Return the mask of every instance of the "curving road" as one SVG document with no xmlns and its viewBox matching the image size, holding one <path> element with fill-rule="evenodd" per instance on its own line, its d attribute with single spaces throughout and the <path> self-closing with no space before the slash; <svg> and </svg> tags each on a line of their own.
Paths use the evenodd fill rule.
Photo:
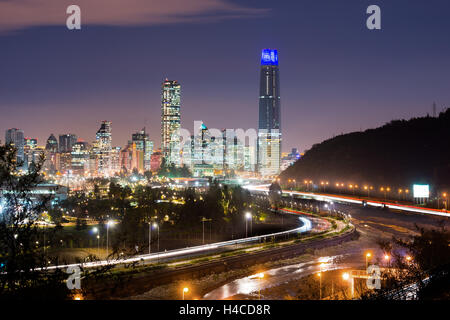
<svg viewBox="0 0 450 320">
<path fill-rule="evenodd" d="M 154 253 L 135 256 L 131 258 L 121 259 L 105 260 L 92 262 L 69 264 L 46 267 L 49 270 L 79 266 L 85 268 L 91 268 L 110 265 L 129 264 L 140 262 L 145 263 L 172 258 L 188 257 L 194 254 L 213 252 L 219 249 L 246 243 L 258 242 L 266 238 L 275 237 L 296 233 L 304 233 L 313 229 L 312 217 L 302 216 L 298 218 L 302 226 L 290 230 L 273 233 L 257 236 L 238 239 L 191 247 L 186 248 Z M 318 226 L 322 226 L 322 224 L 317 224 Z"/>
</svg>

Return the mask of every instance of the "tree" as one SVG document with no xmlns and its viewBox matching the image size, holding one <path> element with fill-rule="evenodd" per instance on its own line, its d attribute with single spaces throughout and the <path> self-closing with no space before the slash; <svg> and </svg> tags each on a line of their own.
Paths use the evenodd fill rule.
<svg viewBox="0 0 450 320">
<path fill-rule="evenodd" d="M 282 190 L 279 184 L 275 182 L 271 184 L 269 188 L 269 198 L 271 206 L 276 210 L 277 210 L 281 201 L 282 195 Z"/>
<path fill-rule="evenodd" d="M 390 242 L 380 242 L 380 248 L 391 257 L 391 261 L 390 268 L 381 274 L 385 280 L 384 286 L 381 290 L 364 294 L 362 299 L 405 299 L 412 284 L 416 289 L 416 298 L 420 300 L 429 299 L 448 299 L 450 290 L 450 234 L 443 225 L 440 229 L 426 229 L 417 227 L 419 235 L 412 236 L 409 240 L 395 238 Z"/>
<path fill-rule="evenodd" d="M 63 280 L 67 278 L 66 274 L 59 270 L 52 272 L 38 269 L 45 267 L 49 258 L 45 254 L 43 248 L 36 245 L 42 237 L 44 230 L 38 224 L 42 213 L 47 209 L 49 202 L 49 197 L 33 198 L 31 192 L 42 180 L 40 170 L 44 161 L 43 157 L 31 165 L 28 171 L 23 174 L 18 169 L 22 164 L 17 161 L 16 150 L 10 145 L 0 146 L 0 190 L 2 191 L 0 219 L 0 298 L 29 299 L 44 299 L 51 295 L 53 299 L 64 298 L 68 296 L 68 290 Z"/>
</svg>

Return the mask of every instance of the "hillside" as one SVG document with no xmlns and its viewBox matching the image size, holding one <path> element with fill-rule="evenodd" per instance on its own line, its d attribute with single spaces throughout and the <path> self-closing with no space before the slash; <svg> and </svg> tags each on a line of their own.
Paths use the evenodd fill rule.
<svg viewBox="0 0 450 320">
<path fill-rule="evenodd" d="M 394 187 L 407 187 L 415 183 L 426 183 L 436 190 L 444 190 L 450 186 L 450 108 L 436 117 L 430 117 L 414 118 L 410 120 L 396 120 L 376 129 L 370 129 L 363 132 L 356 132 L 338 136 L 315 145 L 299 160 L 279 175 L 283 181 L 293 178 L 300 182 L 307 178 L 317 183 L 324 180 L 334 183 L 338 182 L 349 183 L 370 184 L 376 186 L 388 185 Z"/>
</svg>

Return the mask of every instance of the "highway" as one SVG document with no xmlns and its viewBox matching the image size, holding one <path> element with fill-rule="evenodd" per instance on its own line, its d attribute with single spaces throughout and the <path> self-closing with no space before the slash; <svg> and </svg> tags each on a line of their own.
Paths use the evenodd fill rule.
<svg viewBox="0 0 450 320">
<path fill-rule="evenodd" d="M 140 263 L 147 263 L 153 261 L 160 261 L 164 259 L 190 256 L 194 254 L 212 252 L 218 249 L 242 244 L 262 241 L 268 238 L 297 233 L 304 233 L 313 229 L 312 218 L 307 216 L 301 216 L 297 218 L 301 221 L 301 226 L 290 230 L 256 236 L 215 243 L 172 250 L 148 254 L 134 256 L 130 258 L 105 260 L 90 262 L 50 266 L 45 269 L 50 270 L 77 266 L 81 266 L 84 268 L 91 268 L 112 265 Z M 317 224 L 320 226 L 323 224 Z"/>
<path fill-rule="evenodd" d="M 358 231 L 360 236 L 358 240 L 347 242 L 337 246 L 331 246 L 315 251 L 315 257 L 310 260 L 269 269 L 264 271 L 265 277 L 261 280 L 255 274 L 233 280 L 205 294 L 202 299 L 227 299 L 236 296 L 242 298 L 242 296 L 257 298 L 258 291 L 273 287 L 284 288 L 284 290 L 272 290 L 272 296 L 261 298 L 274 299 L 284 299 L 283 295 L 274 297 L 273 292 L 296 292 L 297 288 L 295 280 L 319 271 L 318 264 L 326 260 L 326 265 L 323 271 L 344 268 L 362 268 L 365 263 L 365 253 L 372 252 L 372 262 L 376 263 L 383 260 L 384 253 L 380 250 L 378 242 L 382 239 L 389 241 L 393 237 L 406 238 L 418 233 L 417 227 L 430 228 L 438 228 L 449 223 L 448 212 L 383 202 L 370 201 L 363 207 L 361 199 L 343 196 L 329 195 L 283 190 L 283 196 L 291 196 L 296 200 L 314 200 L 327 202 L 330 208 L 344 212 L 351 217 L 351 221 Z M 253 192 L 267 194 L 269 185 L 262 186 L 247 186 L 246 188 Z M 384 203 L 388 209 L 382 209 Z"/>
<path fill-rule="evenodd" d="M 297 191 L 283 190 L 283 195 L 287 195 L 294 196 L 292 195 L 301 196 L 304 198 L 313 199 L 318 201 L 322 201 L 333 202 L 333 201 L 352 204 L 357 204 L 362 205 L 364 201 L 367 206 L 379 207 L 383 207 L 385 206 L 390 209 L 398 210 L 408 212 L 433 215 L 445 217 L 450 217 L 450 211 L 419 207 L 415 206 L 408 205 L 404 205 L 388 202 L 377 201 L 373 200 L 367 200 L 354 197 L 347 196 L 343 196 L 327 194 L 319 194 L 311 192 L 301 192 Z M 251 191 L 258 192 L 268 193 L 269 184 L 264 185 L 255 185 L 245 186 L 243 187 Z"/>
</svg>

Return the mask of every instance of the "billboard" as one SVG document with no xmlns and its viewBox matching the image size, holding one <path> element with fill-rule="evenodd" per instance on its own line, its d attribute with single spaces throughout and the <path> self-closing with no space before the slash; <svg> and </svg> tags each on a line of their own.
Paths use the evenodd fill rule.
<svg viewBox="0 0 450 320">
<path fill-rule="evenodd" d="M 429 185 L 422 185 L 414 184 L 413 187 L 413 194 L 414 198 L 429 198 Z"/>
</svg>

